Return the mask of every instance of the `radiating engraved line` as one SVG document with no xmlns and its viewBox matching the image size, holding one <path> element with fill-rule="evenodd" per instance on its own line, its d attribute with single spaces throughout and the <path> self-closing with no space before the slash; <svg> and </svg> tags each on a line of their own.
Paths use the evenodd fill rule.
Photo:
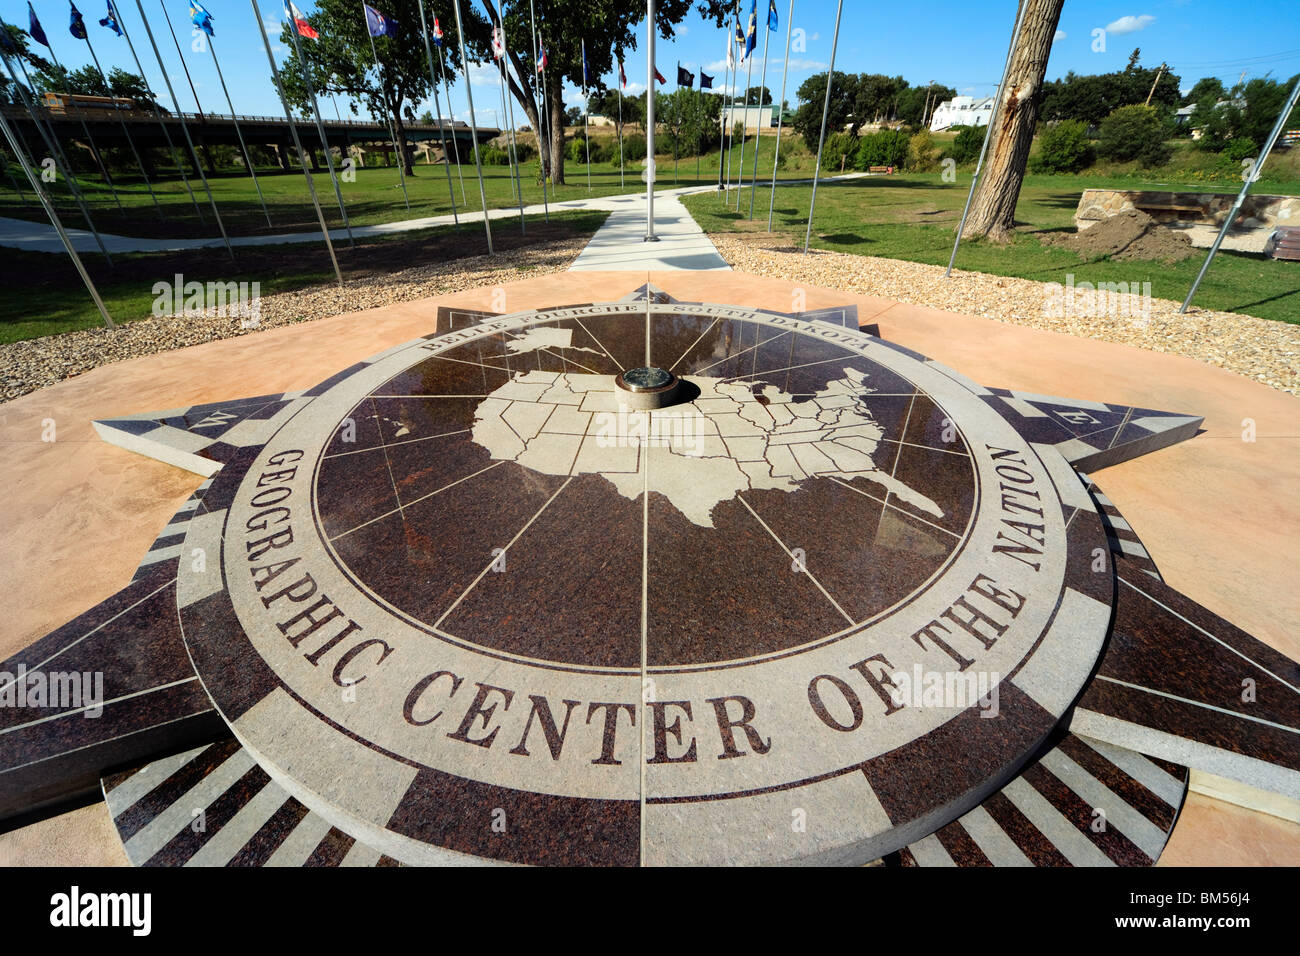
<svg viewBox="0 0 1300 956">
<path fill-rule="evenodd" d="M 471 429 L 461 429 L 449 432 L 392 442 L 386 447 L 396 447 L 402 445 L 471 432 Z M 370 446 L 370 447 L 335 453 L 330 455 L 323 456 L 323 461 L 339 457 L 374 451 L 380 446 Z"/>
<path fill-rule="evenodd" d="M 575 321 L 598 346 L 610 360 L 617 369 L 622 370 L 622 366 L 614 357 L 598 338 L 587 328 L 580 318 L 575 317 Z"/>
<path fill-rule="evenodd" d="M 648 669 L 648 552 L 649 548 L 648 519 L 650 454 L 647 446 L 639 456 L 644 465 L 643 493 L 642 588 L 640 664 L 640 685 L 638 693 L 638 711 L 639 715 L 638 736 L 639 776 L 639 862 L 644 866 L 646 838 L 646 785 L 647 769 L 645 749 L 645 694 Z M 647 412 L 647 419 L 652 418 L 653 412 Z M 646 431 L 650 430 L 649 420 Z M 639 444 L 644 444 L 644 437 Z"/>
<path fill-rule="evenodd" d="M 500 460 L 478 471 L 450 483 L 432 492 L 426 494 L 407 503 L 406 507 L 411 507 L 431 497 L 500 465 L 505 464 L 507 460 Z M 403 509 L 392 509 L 353 528 L 334 536 L 328 539 L 332 542 L 374 523 L 384 519 Z"/>
<path fill-rule="evenodd" d="M 805 564 L 802 571 L 844 618 L 852 625 L 857 622 L 841 607 L 810 571 Z M 746 507 L 759 523 L 794 562 L 794 555 L 742 496 L 737 495 L 738 500 Z"/>
<path fill-rule="evenodd" d="M 1153 603 L 1253 665 L 1294 692 L 1300 693 L 1300 689 L 1239 650 L 1163 603 L 1122 576 L 1119 577 L 1120 582 L 1141 594 Z"/>
<path fill-rule="evenodd" d="M 826 476 L 832 481 L 850 490 L 866 497 L 880 504 L 884 507 L 908 518 L 919 522 L 960 540 L 963 536 L 940 526 L 891 504 L 834 476 Z M 863 477 L 868 481 L 867 473 L 863 473 Z"/>
<path fill-rule="evenodd" d="M 691 344 L 672 365 L 668 370 L 671 371 L 690 353 L 717 323 L 718 319 L 715 317 L 702 333 Z"/>
<path fill-rule="evenodd" d="M 1107 446 L 1108 450 L 1114 447 L 1116 442 L 1122 433 L 1123 429 L 1129 422 L 1134 411 L 1134 407 L 1129 407 L 1125 414 L 1123 419 L 1116 429 L 1115 434 Z"/>
<path fill-rule="evenodd" d="M 198 680 L 197 674 L 190 677 L 168 683 L 155 686 L 101 702 L 94 702 L 75 709 L 65 710 L 21 724 L 14 725 L 0 730 L 0 736 L 15 731 L 65 717 L 78 715 L 97 707 L 107 707 L 121 702 L 178 686 Z M 34 673 L 28 670 L 28 674 Z"/>
<path fill-rule="evenodd" d="M 711 364 L 695 371 L 693 374 L 699 375 L 718 365 L 739 357 L 744 354 L 760 347 L 790 333 L 789 331 L 784 331 L 764 342 L 756 345 L 726 356 Z"/>
<path fill-rule="evenodd" d="M 905 436 L 910 425 L 910 418 L 915 402 L 915 393 L 910 400 L 903 427 L 899 434 Z M 896 470 L 900 459 L 903 446 L 900 443 L 890 473 L 890 479 L 896 478 Z M 880 528 L 883 521 L 884 510 L 882 510 L 877 529 L 876 536 L 878 539 L 880 532 Z M 892 492 L 887 489 L 884 504 L 888 508 L 890 496 Z"/>
<path fill-rule="evenodd" d="M 1096 679 L 1101 680 L 1131 689 L 1151 694 L 1231 716 L 1295 734 L 1300 734 L 1300 728 L 1286 726 L 1286 725 L 1234 711 L 1211 704 L 1186 698 L 1166 692 L 1098 674 Z"/>
<path fill-rule="evenodd" d="M 393 473 L 387 447 L 383 434 L 384 427 L 374 403 L 373 397 L 371 401 L 376 420 L 377 430 L 381 444 L 383 448 L 387 471 L 390 478 L 390 483 L 394 492 L 395 499 L 398 505 L 398 512 L 402 510 L 402 504 Z"/>
<path fill-rule="evenodd" d="M 176 578 L 173 576 L 157 588 L 135 602 L 59 649 L 43 660 L 26 671 L 27 676 L 33 674 L 67 651 L 155 596 L 176 582 Z M 6 690 L 17 683 L 18 678 L 14 677 L 10 682 L 0 687 L 0 691 Z"/>
<path fill-rule="evenodd" d="M 766 369 L 761 372 L 753 372 L 747 375 L 740 375 L 729 377 L 731 381 L 748 379 L 801 369 L 818 365 L 845 361 L 857 357 L 851 354 L 828 359 L 771 369 Z M 879 397 L 872 393 L 864 393 L 862 397 Z M 916 392 L 904 393 L 909 396 L 915 396 Z M 787 394 L 790 394 L 787 387 Z"/>
<path fill-rule="evenodd" d="M 892 439 L 881 437 L 879 441 L 925 450 L 945 453 L 969 459 L 971 456 L 969 451 L 954 451 L 949 449 L 923 445 Z M 833 428 L 841 426 L 829 426 Z"/>
<path fill-rule="evenodd" d="M 493 567 L 522 536 L 550 505 L 565 489 L 573 479 L 567 477 L 562 484 L 531 518 L 522 527 L 506 545 L 500 554 L 493 557 L 461 594 L 434 623 L 433 627 L 438 628 Z"/>
</svg>

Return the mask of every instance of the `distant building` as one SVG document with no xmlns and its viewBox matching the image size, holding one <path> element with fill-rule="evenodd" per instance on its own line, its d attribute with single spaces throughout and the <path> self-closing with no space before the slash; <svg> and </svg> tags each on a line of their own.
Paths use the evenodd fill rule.
<svg viewBox="0 0 1300 956">
<path fill-rule="evenodd" d="M 588 115 L 588 122 L 590 126 L 597 127 L 613 127 L 617 125 L 616 119 L 600 114 L 593 113 Z"/>
<path fill-rule="evenodd" d="M 746 129 L 765 128 L 775 128 L 777 124 L 779 107 L 774 104 L 766 106 L 724 106 L 722 110 L 723 121 L 727 129 L 732 129 L 737 124 L 743 121 Z"/>
<path fill-rule="evenodd" d="M 959 96 L 943 102 L 933 111 L 929 129 L 936 132 L 956 126 L 976 126 L 987 125 L 991 117 L 994 101 L 992 97 L 978 99 L 968 96 Z"/>
</svg>

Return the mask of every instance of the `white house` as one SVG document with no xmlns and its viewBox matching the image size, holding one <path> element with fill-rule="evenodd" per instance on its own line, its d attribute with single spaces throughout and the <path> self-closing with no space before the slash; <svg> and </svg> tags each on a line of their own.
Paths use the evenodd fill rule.
<svg viewBox="0 0 1300 956">
<path fill-rule="evenodd" d="M 954 126 L 979 126 L 988 124 L 993 110 L 994 101 L 991 96 L 977 100 L 969 96 L 958 96 L 950 100 L 942 102 L 933 112 L 930 124 L 931 131 L 942 131 Z"/>
<path fill-rule="evenodd" d="M 735 125 L 743 121 L 746 129 L 764 129 L 777 127 L 777 105 L 744 107 L 746 106 L 722 106 L 723 121 L 727 129 L 733 129 Z"/>
</svg>

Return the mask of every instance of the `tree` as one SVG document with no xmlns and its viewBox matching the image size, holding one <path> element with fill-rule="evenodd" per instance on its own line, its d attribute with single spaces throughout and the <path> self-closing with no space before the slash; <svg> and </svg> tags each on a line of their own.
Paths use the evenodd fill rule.
<svg viewBox="0 0 1300 956">
<path fill-rule="evenodd" d="M 986 236 L 997 241 L 1007 241 L 1014 226 L 1014 216 L 1037 120 L 1038 106 L 1049 55 L 1065 0 L 1021 0 L 1022 25 L 1016 46 L 1011 55 L 1010 67 L 993 116 L 994 128 L 990 131 L 986 169 L 973 200 L 963 236 L 968 237 Z"/>
<path fill-rule="evenodd" d="M 303 81 L 303 60 L 310 83 L 317 94 L 344 95 L 355 113 L 355 102 L 363 103 L 371 114 L 393 123 L 399 154 L 407 175 L 414 175 L 411 152 L 406 141 L 405 123 L 415 121 L 415 105 L 427 97 L 433 88 L 420 23 L 418 0 L 384 0 L 382 12 L 397 22 L 397 37 L 373 37 L 380 64 L 377 69 L 361 5 L 355 0 L 318 0 L 317 10 L 306 18 L 319 34 L 319 40 L 298 39 L 299 58 L 287 21 L 283 27 L 280 41 L 290 50 L 279 76 L 290 103 L 305 113 L 310 109 L 310 93 Z M 442 25 L 449 37 L 455 34 L 454 23 Z M 448 54 L 458 63 L 453 43 L 448 43 Z"/>
<path fill-rule="evenodd" d="M 923 86 L 908 86 L 900 91 L 897 98 L 897 118 L 902 122 L 914 128 L 919 128 L 926 124 L 928 119 L 938 104 L 954 98 L 957 94 L 956 89 L 943 85 L 932 85 Z"/>
<path fill-rule="evenodd" d="M 774 100 L 769 88 L 765 86 L 759 87 L 749 87 L 746 92 L 744 105 L 749 106 L 765 106 L 773 104 Z"/>
<path fill-rule="evenodd" d="M 890 77 L 880 74 L 860 74 L 856 79 L 856 92 L 853 109 L 854 115 L 854 130 L 859 130 L 864 124 L 890 118 L 895 112 L 899 94 L 908 86 L 907 82 L 902 76 Z"/>
<path fill-rule="evenodd" d="M 791 123 L 794 128 L 813 149 L 819 140 L 826 89 L 826 75 L 818 72 L 805 80 L 798 89 L 797 94 L 800 105 Z M 828 132 L 841 130 L 849 126 L 852 120 L 857 91 L 857 79 L 853 75 L 836 71 L 833 78 L 827 123 Z M 850 131 L 856 135 L 857 129 L 855 124 Z"/>
<path fill-rule="evenodd" d="M 1077 120 L 1065 120 L 1047 127 L 1039 136 L 1039 153 L 1031 167 L 1035 172 L 1060 173 L 1074 173 L 1087 165 L 1091 158 L 1092 149 L 1084 123 Z"/>
<path fill-rule="evenodd" d="M 1183 106 L 1197 104 L 1206 97 L 1213 97 L 1216 102 L 1224 97 L 1226 91 L 1222 81 L 1215 77 L 1206 77 L 1197 81 L 1190 90 L 1187 96 L 1183 98 L 1181 102 Z"/>
</svg>

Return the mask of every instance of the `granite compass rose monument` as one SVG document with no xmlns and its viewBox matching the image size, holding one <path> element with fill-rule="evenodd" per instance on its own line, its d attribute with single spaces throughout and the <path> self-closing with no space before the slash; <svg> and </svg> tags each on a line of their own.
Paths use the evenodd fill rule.
<svg viewBox="0 0 1300 956">
<path fill-rule="evenodd" d="M 1195 435 L 1196 409 L 1152 410 L 994 389 L 861 329 L 854 307 L 795 313 L 677 301 L 648 285 L 622 300 L 495 315 L 442 307 L 426 336 L 377 354 L 310 389 L 96 421 L 101 439 L 208 477 L 160 535 L 127 588 L 19 655 L 28 667 L 105 673 L 101 716 L 31 723 L 4 709 L 0 810 L 12 816 L 101 786 L 128 857 L 137 864 L 493 863 L 627 865 L 807 863 L 1149 865 L 1158 859 L 1186 794 L 1189 766 L 1294 798 L 1300 791 L 1296 664 L 1165 585 L 1135 531 L 1086 475 Z M 1244 677 L 1260 689 L 1248 712 L 1236 699 Z"/>
</svg>

